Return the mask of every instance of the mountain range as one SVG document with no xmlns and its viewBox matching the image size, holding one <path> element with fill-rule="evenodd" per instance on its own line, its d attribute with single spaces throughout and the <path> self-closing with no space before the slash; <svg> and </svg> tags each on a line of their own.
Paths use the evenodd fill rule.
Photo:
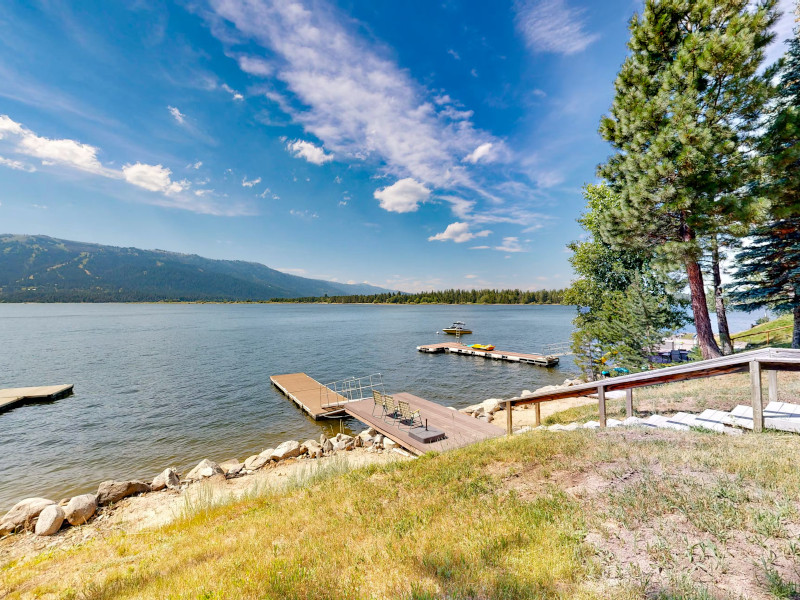
<svg viewBox="0 0 800 600">
<path fill-rule="evenodd" d="M 383 293 L 390 290 L 366 284 L 349 284 L 305 278 L 284 273 L 259 263 L 233 260 L 217 260 L 161 250 L 145 250 L 63 240 L 41 235 L 24 235 L 2 234 L 0 238 L 0 302 L 125 302 L 148 301 L 254 301 L 315 296 Z"/>
</svg>

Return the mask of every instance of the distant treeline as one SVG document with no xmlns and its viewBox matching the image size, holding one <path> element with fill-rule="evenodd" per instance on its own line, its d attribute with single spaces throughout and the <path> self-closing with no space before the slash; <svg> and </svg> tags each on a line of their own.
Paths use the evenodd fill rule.
<svg viewBox="0 0 800 600">
<path fill-rule="evenodd" d="M 517 289 L 498 290 L 494 289 L 470 290 L 447 289 L 449 290 L 423 292 L 414 294 L 400 293 L 385 293 L 369 295 L 358 295 L 332 296 L 272 299 L 273 302 L 310 303 L 334 303 L 338 304 L 361 303 L 388 304 L 561 304 L 564 297 L 564 290 L 559 289 L 555 290 L 524 291 Z"/>
</svg>

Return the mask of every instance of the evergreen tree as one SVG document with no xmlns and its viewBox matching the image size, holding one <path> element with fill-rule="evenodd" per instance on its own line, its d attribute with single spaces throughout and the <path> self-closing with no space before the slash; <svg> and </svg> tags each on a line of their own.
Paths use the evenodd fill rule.
<svg viewBox="0 0 800 600">
<path fill-rule="evenodd" d="M 769 29 L 776 17 L 776 0 L 761 0 L 754 5 L 748 0 L 646 0 L 642 15 L 631 19 L 630 53 L 617 76 L 615 98 L 609 115 L 602 119 L 600 133 L 617 151 L 598 171 L 619 195 L 620 202 L 603 217 L 602 236 L 616 247 L 635 246 L 654 249 L 659 260 L 671 268 L 679 265 L 685 270 L 691 294 L 691 304 L 699 342 L 705 359 L 721 355 L 711 327 L 700 263 L 702 239 L 717 232 L 726 221 L 745 220 L 751 198 L 741 192 L 745 183 L 753 178 L 757 168 L 750 149 L 770 88 L 767 77 L 759 72 L 765 47 L 773 39 Z"/>
<path fill-rule="evenodd" d="M 732 294 L 733 299 L 743 308 L 754 309 L 769 307 L 779 312 L 792 312 L 794 326 L 792 342 L 792 348 L 800 348 L 800 215 L 788 218 L 776 220 L 755 230 L 751 241 L 737 256 L 738 268 L 735 273 L 737 283 Z"/>
<path fill-rule="evenodd" d="M 780 311 L 792 311 L 794 322 L 792 348 L 800 348 L 800 40 L 797 29 L 782 64 L 778 100 L 769 125 L 763 137 L 761 148 L 766 169 L 766 181 L 762 187 L 770 202 L 770 221 L 755 230 L 752 240 L 737 257 L 740 266 L 734 276 L 738 279 L 733 297 L 744 306 L 753 309 L 767 307 Z"/>
<path fill-rule="evenodd" d="M 578 305 L 577 315 L 573 322 L 576 328 L 572 336 L 572 346 L 578 363 L 591 379 L 606 367 L 602 360 L 612 355 L 616 365 L 632 370 L 642 369 L 665 336 L 685 323 L 686 317 L 683 306 L 675 294 L 675 285 L 651 267 L 652 254 L 643 248 L 615 248 L 603 241 L 599 234 L 603 216 L 614 208 L 619 199 L 607 185 L 587 185 L 584 189 L 584 196 L 587 201 L 587 211 L 578 221 L 590 235 L 590 239 L 569 244 L 572 254 L 570 261 L 579 277 L 565 293 L 565 303 Z"/>
</svg>

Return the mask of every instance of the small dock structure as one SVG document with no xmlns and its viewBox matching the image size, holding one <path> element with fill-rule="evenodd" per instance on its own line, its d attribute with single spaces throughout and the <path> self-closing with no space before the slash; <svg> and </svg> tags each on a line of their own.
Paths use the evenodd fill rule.
<svg viewBox="0 0 800 600">
<path fill-rule="evenodd" d="M 383 414 L 372 398 L 346 404 L 344 409 L 348 415 L 373 428 L 415 455 L 421 455 L 429 451 L 445 451 L 463 447 L 484 440 L 499 437 L 505 434 L 504 429 L 427 400 L 408 393 L 394 393 L 393 398 L 397 401 L 402 400 L 408 402 L 412 411 L 419 410 L 421 422 L 432 430 L 437 430 L 444 433 L 444 437 L 429 443 L 420 440 L 414 429 L 408 427 L 399 421 Z"/>
<path fill-rule="evenodd" d="M 71 395 L 73 392 L 74 384 L 62 384 L 64 385 L 43 386 L 0 389 L 0 412 L 2 412 L 24 404 L 39 402 L 53 401 Z"/>
<path fill-rule="evenodd" d="M 343 406 L 349 403 L 361 400 L 366 397 L 372 398 L 372 390 L 383 392 L 383 385 L 381 373 L 358 378 L 353 377 L 327 384 L 323 384 L 304 373 L 292 373 L 294 374 L 276 375 L 270 377 L 272 384 L 314 419 L 327 418 L 336 418 L 346 416 Z"/>
<path fill-rule="evenodd" d="M 559 357 L 554 355 L 529 354 L 496 349 L 490 351 L 473 348 L 459 343 L 446 342 L 441 343 L 417 346 L 417 350 L 426 353 L 447 353 L 474 356 L 479 356 L 484 358 L 529 364 L 546 367 L 553 367 L 559 365 Z"/>
</svg>

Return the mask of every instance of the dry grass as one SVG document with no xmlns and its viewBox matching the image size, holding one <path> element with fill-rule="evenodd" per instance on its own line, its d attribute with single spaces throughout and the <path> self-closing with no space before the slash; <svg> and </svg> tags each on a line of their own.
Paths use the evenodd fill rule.
<svg viewBox="0 0 800 600">
<path fill-rule="evenodd" d="M 259 490 L 245 498 L 222 505 L 199 502 L 187 507 L 184 518 L 164 528 L 92 540 L 72 549 L 46 552 L 17 563 L 0 565 L 0 597 L 75 598 L 97 600 L 107 598 L 415 598 L 754 598 L 795 597 L 800 576 L 800 470 L 797 465 L 800 437 L 780 434 L 746 435 L 738 438 L 693 432 L 612 430 L 563 432 L 538 431 L 404 463 L 346 471 L 342 465 L 295 480 L 287 490 Z"/>
</svg>

